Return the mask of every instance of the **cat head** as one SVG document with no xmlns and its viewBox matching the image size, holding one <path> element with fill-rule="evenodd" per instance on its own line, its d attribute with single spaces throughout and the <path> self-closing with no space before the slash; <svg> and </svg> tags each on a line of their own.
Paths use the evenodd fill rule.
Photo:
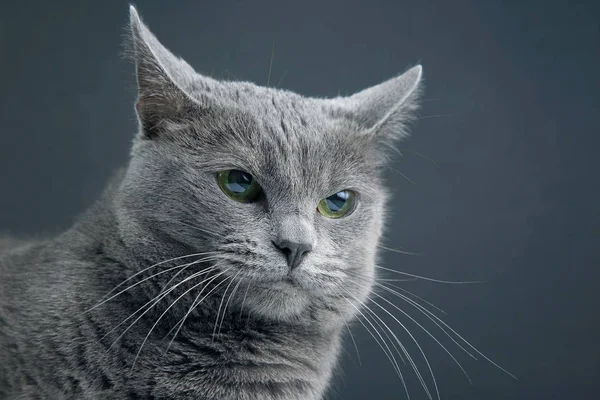
<svg viewBox="0 0 600 400">
<path fill-rule="evenodd" d="M 224 82 L 196 73 L 192 67 L 165 48 L 140 20 L 136 10 L 131 7 L 131 47 L 136 66 L 138 93 L 136 108 L 140 127 L 132 148 L 130 163 L 120 189 L 117 205 L 119 228 L 124 241 L 147 255 L 155 252 L 165 258 L 178 244 L 197 252 L 216 254 L 215 270 L 241 284 L 240 296 L 234 296 L 230 308 L 242 303 L 255 314 L 278 319 L 295 318 L 306 313 L 331 312 L 343 319 L 352 315 L 354 305 L 365 300 L 371 289 L 380 237 L 385 217 L 386 190 L 383 185 L 383 176 L 393 143 L 407 135 L 407 125 L 416 109 L 422 74 L 421 66 L 413 67 L 401 75 L 348 97 L 326 98 L 308 98 L 288 91 L 258 86 L 248 82 Z"/>
</svg>

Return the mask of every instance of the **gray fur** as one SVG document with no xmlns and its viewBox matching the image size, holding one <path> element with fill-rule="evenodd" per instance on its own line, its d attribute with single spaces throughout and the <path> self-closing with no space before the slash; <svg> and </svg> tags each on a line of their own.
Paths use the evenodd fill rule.
<svg viewBox="0 0 600 400">
<path fill-rule="evenodd" d="M 341 331 L 370 293 L 379 240 L 384 223 L 386 195 L 381 175 L 392 141 L 406 136 L 406 126 L 415 108 L 422 69 L 418 65 L 400 76 L 346 98 L 318 99 L 244 82 L 221 82 L 199 74 L 160 44 L 131 8 L 132 54 L 136 62 L 139 95 L 136 107 L 140 123 L 128 167 L 116 174 L 101 197 L 71 229 L 52 239 L 20 244 L 1 240 L 0 270 L 0 398 L 17 399 L 303 399 L 322 399 L 340 351 Z M 234 168 L 249 171 L 261 184 L 265 197 L 256 203 L 237 203 L 225 196 L 215 182 L 215 171 Z M 353 189 L 360 195 L 356 210 L 345 218 L 327 219 L 316 212 L 317 201 L 342 189 Z M 275 238 L 302 241 L 312 246 L 299 267 L 290 271 L 284 255 L 271 244 Z M 160 292 L 177 270 L 182 272 L 169 286 L 185 281 L 157 304 L 115 342 L 132 320 L 110 331 Z M 214 277 L 204 290 L 216 290 L 190 313 L 168 350 L 166 334 L 190 309 L 200 287 L 184 293 L 207 277 Z M 200 252 L 216 252 L 217 258 L 148 278 L 153 274 L 196 260 L 201 256 L 174 260 L 140 272 L 158 262 Z M 131 276 L 115 293 L 136 282 L 142 283 L 95 308 L 109 291 Z M 142 341 L 163 313 L 137 357 Z M 184 281 L 194 273 L 205 270 L 207 274 Z"/>
</svg>

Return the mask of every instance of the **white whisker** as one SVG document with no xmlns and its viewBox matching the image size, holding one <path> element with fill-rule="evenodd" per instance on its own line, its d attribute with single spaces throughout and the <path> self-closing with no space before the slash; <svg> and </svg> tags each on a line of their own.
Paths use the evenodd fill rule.
<svg viewBox="0 0 600 400">
<path fill-rule="evenodd" d="M 226 277 L 222 282 L 220 282 L 205 295 L 202 299 L 198 300 L 204 291 L 206 286 L 202 288 L 192 303 L 185 315 L 169 330 L 165 336 L 166 337 L 176 328 L 177 328 L 165 351 L 165 355 L 167 353 L 184 324 L 190 314 L 194 311 L 196 307 L 200 304 L 212 293 L 223 283 L 227 281 L 230 277 Z M 207 285 L 213 282 L 217 277 L 230 270 L 230 268 L 218 274 L 211 279 L 207 284 Z"/>
<path fill-rule="evenodd" d="M 182 294 L 167 307 L 152 326 L 142 342 L 142 343 L 135 357 L 130 370 L 133 370 L 136 362 L 139 356 L 144 345 L 152 332 L 157 325 L 164 316 L 176 303 L 188 293 L 199 286 L 204 284 L 204 281 L 194 285 L 189 289 Z M 225 270 L 212 277 L 212 279 L 209 283 L 216 278 L 229 270 Z M 216 287 L 217 287 L 225 281 L 221 281 Z"/>
<path fill-rule="evenodd" d="M 99 307 L 109 301 L 128 291 L 142 283 L 161 275 L 169 272 L 173 270 L 183 268 L 187 268 L 188 266 L 196 264 L 214 259 L 214 257 L 208 257 L 204 259 L 198 260 L 188 264 L 184 264 L 169 268 L 152 275 L 141 280 L 132 285 L 131 285 L 110 297 L 104 300 L 92 307 L 83 312 L 88 312 L 93 310 Z"/>
<path fill-rule="evenodd" d="M 217 330 L 217 335 L 219 335 L 225 318 L 225 314 L 227 310 L 227 308 L 233 296 L 236 292 L 241 284 L 242 280 L 240 279 L 234 288 L 227 301 L 225 305 L 225 307 L 223 315 L 220 322 L 218 332 Z M 240 276 L 241 271 L 240 271 L 231 279 L 235 280 L 235 279 L 239 274 Z"/>
<path fill-rule="evenodd" d="M 348 331 L 352 341 L 353 342 L 357 357 L 359 366 L 360 365 L 362 365 L 360 355 L 358 349 L 358 347 L 351 330 L 348 324 L 344 321 L 344 323 Z"/>
<path fill-rule="evenodd" d="M 235 281 L 232 277 L 224 292 L 221 298 L 221 299 L 216 317 L 212 336 L 212 337 L 213 342 L 216 335 L 217 328 L 221 311 L 227 292 L 231 286 L 234 282 Z M 236 276 L 240 273 L 238 272 L 239 273 L 234 276 Z"/>
<path fill-rule="evenodd" d="M 343 271 L 348 275 L 366 280 L 368 283 L 377 284 L 377 282 L 396 282 L 400 281 L 402 282 L 419 280 L 417 278 L 401 279 L 383 279 L 378 277 L 374 277 L 362 274 L 355 271 Z M 398 289 L 403 291 L 416 298 L 444 314 L 447 313 L 441 309 L 433 304 L 429 302 L 415 294 L 399 286 L 387 283 L 387 285 Z"/>
<path fill-rule="evenodd" d="M 373 338 L 378 344 L 386 356 L 390 361 L 396 372 L 400 378 L 403 385 L 405 389 L 408 399 L 410 399 L 410 397 L 403 375 L 399 366 L 395 358 L 393 353 L 380 333 L 370 321 L 354 303 L 347 298 L 344 297 L 349 304 L 362 316 L 377 334 L 381 340 L 380 342 L 364 323 L 358 317 L 357 319 L 365 328 Z M 354 297 L 351 293 L 347 292 L 353 297 Z M 384 344 L 382 346 L 381 342 Z"/>
<path fill-rule="evenodd" d="M 395 295 L 411 305 L 424 315 L 430 320 L 447 335 L 449 339 L 453 341 L 458 347 L 471 357 L 476 360 L 478 359 L 459 343 L 447 332 L 445 328 L 441 325 L 433 318 L 429 314 L 434 315 L 428 310 L 424 307 L 413 300 L 395 291 L 380 284 L 375 284 L 388 292 Z M 466 375 L 468 380 L 470 381 L 468 375 Z"/>
<path fill-rule="evenodd" d="M 159 293 L 162 293 L 171 283 L 172 282 L 189 267 L 196 264 L 196 262 L 193 262 L 186 265 L 175 274 L 164 284 Z M 217 256 L 213 256 L 208 258 L 200 260 L 199 261 L 198 263 L 201 263 L 210 261 L 214 261 L 215 259 L 219 259 L 219 257 Z"/>
<path fill-rule="evenodd" d="M 247 288 L 244 295 L 242 303 L 240 309 L 240 318 L 243 313 L 243 309 L 245 304 L 248 292 L 250 287 L 251 282 L 249 279 L 248 283 Z"/>
<path fill-rule="evenodd" d="M 424 303 L 444 314 L 447 315 L 447 313 L 443 310 L 432 303 L 413 293 L 397 285 L 387 283 L 389 284 L 386 285 L 397 289 L 402 291 L 407 294 L 414 297 Z"/>
<path fill-rule="evenodd" d="M 120 326 L 145 308 L 148 308 L 126 328 L 113 342 L 109 347 L 107 351 L 111 349 L 125 333 L 151 309 L 163 299 L 170 293 L 182 284 L 201 275 L 206 274 L 214 270 L 216 266 L 211 267 L 211 268 L 197 272 L 180 282 L 170 288 L 165 292 L 156 296 L 151 300 L 141 307 L 135 312 L 125 319 L 120 323 L 100 338 L 101 341 L 103 339 Z"/>
<path fill-rule="evenodd" d="M 485 359 L 493 365 L 517 381 L 518 378 L 506 370 L 490 359 L 482 353 L 459 334 L 445 322 L 437 316 L 425 308 L 421 307 L 423 311 L 432 317 L 449 330 L 467 345 L 475 352 Z M 471 354 L 467 351 L 462 349 L 474 358 L 477 359 L 476 357 Z M 392 289 L 386 288 L 390 291 Z M 461 348 L 463 347 L 459 345 Z"/>
<path fill-rule="evenodd" d="M 385 250 L 397 253 L 408 255 L 419 256 L 420 254 L 418 253 L 410 252 L 397 249 L 388 247 L 382 245 L 378 245 L 376 246 Z"/>
<path fill-rule="evenodd" d="M 373 300 L 373 303 L 379 307 L 397 322 L 411 338 L 419 350 L 422 356 L 425 361 L 431 375 L 434 385 L 438 400 L 440 397 L 440 395 L 436 379 L 428 359 L 425 354 L 415 337 L 412 334 L 399 320 L 384 307 L 380 305 L 380 304 Z M 406 315 L 414 322 L 426 332 L 441 346 L 445 349 L 445 347 L 432 335 L 415 320 L 390 302 L 388 301 L 392 305 L 397 308 Z M 374 292 L 372 293 L 386 301 L 388 300 Z M 419 376 L 420 375 L 417 371 L 416 367 L 413 367 Z M 422 378 L 419 378 L 422 384 L 424 384 Z M 424 386 L 425 390 L 428 392 L 428 389 Z M 431 394 L 428 393 L 429 397 L 431 398 Z M 456 359 L 451 355 L 455 361 Z"/>
<path fill-rule="evenodd" d="M 202 253 L 197 253 L 176 257 L 156 263 L 150 266 L 143 269 L 132 275 L 117 285 L 106 294 L 104 295 L 103 299 L 109 295 L 127 282 L 148 270 L 172 261 L 176 261 L 182 259 L 197 256 L 201 256 L 211 254 L 216 254 L 216 252 L 206 252 Z M 90 311 L 90 309 L 84 312 Z"/>
<path fill-rule="evenodd" d="M 411 277 L 438 283 L 451 284 L 473 284 L 486 283 L 482 281 L 451 281 L 435 279 L 412 274 L 400 271 L 397 271 L 392 269 L 377 265 L 375 265 L 375 269 L 376 268 Z"/>
<path fill-rule="evenodd" d="M 417 366 L 407 350 L 403 344 L 389 327 L 367 304 L 363 304 L 364 308 L 373 315 L 376 321 L 380 321 L 387 330 L 391 333 L 394 338 L 396 343 L 399 345 L 414 371 L 428 397 L 432 400 L 432 396 L 427 385 L 422 376 Z M 384 332 L 396 350 L 396 351 L 400 356 L 400 352 L 394 343 L 385 330 Z M 350 292 L 346 290 L 346 292 L 352 296 Z M 438 397 L 439 399 L 439 392 Z M 434 380 L 435 383 L 435 377 Z"/>
</svg>

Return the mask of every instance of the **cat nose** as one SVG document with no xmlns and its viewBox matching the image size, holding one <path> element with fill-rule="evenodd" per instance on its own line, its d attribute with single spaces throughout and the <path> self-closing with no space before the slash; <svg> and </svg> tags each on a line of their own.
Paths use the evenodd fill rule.
<svg viewBox="0 0 600 400">
<path fill-rule="evenodd" d="M 287 263 L 291 270 L 295 269 L 300 263 L 305 254 L 312 250 L 312 245 L 309 243 L 301 243 L 288 240 L 283 240 L 273 241 L 273 243 L 287 258 Z"/>
</svg>

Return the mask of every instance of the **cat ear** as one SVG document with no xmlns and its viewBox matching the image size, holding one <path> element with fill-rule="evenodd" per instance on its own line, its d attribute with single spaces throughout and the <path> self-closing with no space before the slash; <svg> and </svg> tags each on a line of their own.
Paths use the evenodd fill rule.
<svg viewBox="0 0 600 400">
<path fill-rule="evenodd" d="M 418 106 L 418 99 L 422 84 L 422 67 L 418 64 L 401 75 L 342 99 L 344 109 L 350 114 L 350 118 L 358 124 L 363 133 L 372 137 L 377 143 L 392 147 L 396 140 L 402 139 L 408 136 L 408 125 L 413 118 Z"/>
<path fill-rule="evenodd" d="M 164 127 L 165 123 L 182 118 L 192 110 L 201 107 L 199 103 L 188 95 L 184 88 L 190 84 L 194 78 L 198 76 L 191 66 L 181 59 L 175 56 L 163 46 L 144 24 L 141 20 L 135 8 L 130 6 L 131 51 L 135 62 L 138 88 L 138 96 L 136 104 L 136 109 L 144 137 L 151 138 L 159 134 Z"/>
</svg>

